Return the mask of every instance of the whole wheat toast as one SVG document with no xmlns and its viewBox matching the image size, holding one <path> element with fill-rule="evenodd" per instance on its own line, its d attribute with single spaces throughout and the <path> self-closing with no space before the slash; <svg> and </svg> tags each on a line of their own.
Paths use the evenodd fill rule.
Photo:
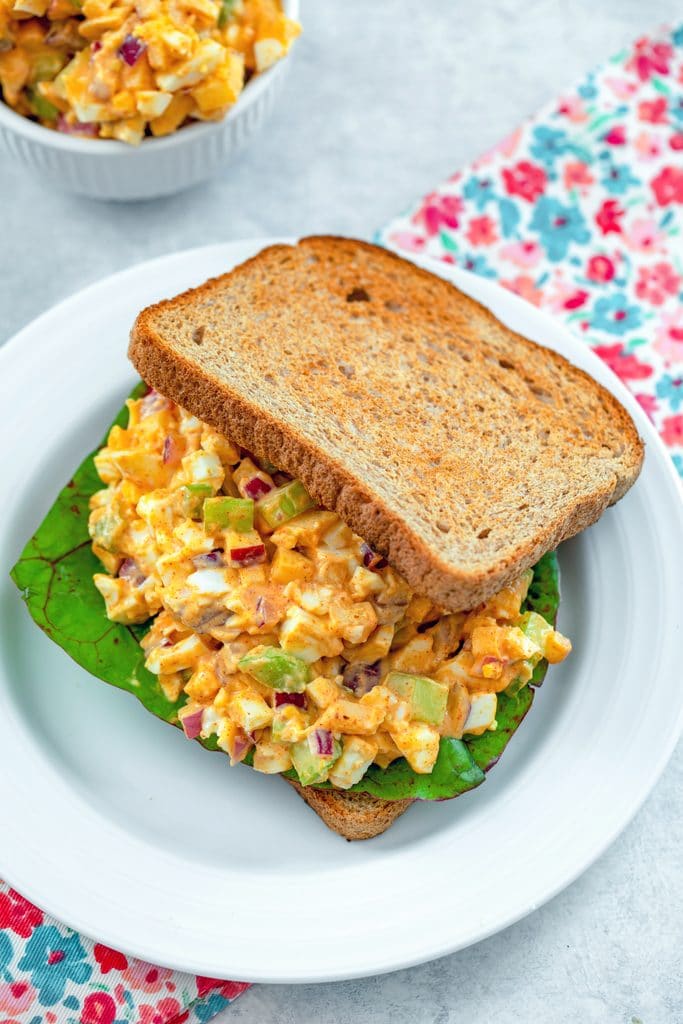
<svg viewBox="0 0 683 1024">
<path fill-rule="evenodd" d="M 293 246 L 272 246 L 228 273 L 182 295 L 147 308 L 136 318 L 128 354 L 145 381 L 244 447 L 302 481 L 319 504 L 333 510 L 398 569 L 415 589 L 452 611 L 472 607 L 500 589 L 547 552 L 592 523 L 634 483 L 642 464 L 643 446 L 630 416 L 607 390 L 562 357 L 515 334 L 479 304 L 447 282 L 374 245 L 347 239 L 313 236 Z"/>
<path fill-rule="evenodd" d="M 145 381 L 237 442 L 302 481 L 320 504 L 335 511 L 393 564 L 417 591 L 454 610 L 474 607 L 563 540 L 591 524 L 633 484 L 641 468 L 644 447 L 627 412 L 603 387 L 559 356 L 511 332 L 487 310 L 453 286 L 380 248 L 350 239 L 307 238 L 295 246 L 272 246 L 231 272 L 183 295 L 143 310 L 132 329 L 129 355 Z M 367 795 L 292 785 L 330 828 L 351 840 L 380 835 L 412 802 L 386 801 Z"/>
</svg>

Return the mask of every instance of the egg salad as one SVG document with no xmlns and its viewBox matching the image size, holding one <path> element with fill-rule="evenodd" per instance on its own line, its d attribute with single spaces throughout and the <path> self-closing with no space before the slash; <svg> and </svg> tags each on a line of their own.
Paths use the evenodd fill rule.
<svg viewBox="0 0 683 1024">
<path fill-rule="evenodd" d="M 332 512 L 318 508 L 302 484 L 246 451 L 152 389 L 143 398 L 128 401 L 128 427 L 114 426 L 94 462 L 105 487 L 91 498 L 89 528 L 94 553 L 106 569 L 93 577 L 110 619 L 123 624 L 151 623 L 142 640 L 146 668 L 155 675 L 169 700 L 187 699 L 179 715 L 188 738 L 214 736 L 233 764 L 248 758 L 258 772 L 279 773 L 294 767 L 303 785 L 329 783 L 344 790 L 358 782 L 372 763 L 384 767 L 403 756 L 417 774 L 432 772 L 442 737 L 477 735 L 496 728 L 497 694 L 515 692 L 528 683 L 540 658 L 559 663 L 570 651 L 571 643 L 537 613 L 522 610 L 532 570 L 471 612 L 451 613 L 412 591 L 404 579 Z"/>
<path fill-rule="evenodd" d="M 190 120 L 220 120 L 237 100 L 249 76 L 264 71 L 286 54 L 300 28 L 283 14 L 279 0 L 0 0 L 0 87 L 5 102 L 17 112 L 65 133 L 140 143 L 145 135 L 166 136 Z"/>
</svg>

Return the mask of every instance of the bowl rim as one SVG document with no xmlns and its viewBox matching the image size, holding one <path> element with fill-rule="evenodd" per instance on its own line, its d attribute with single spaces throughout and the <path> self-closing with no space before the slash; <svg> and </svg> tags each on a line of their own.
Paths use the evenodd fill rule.
<svg viewBox="0 0 683 1024">
<path fill-rule="evenodd" d="M 208 122 L 196 121 L 166 136 L 146 138 L 137 147 L 118 140 L 83 138 L 73 136 L 50 129 L 16 112 L 0 98 L 0 129 L 4 128 L 31 141 L 49 148 L 74 153 L 86 154 L 95 158 L 128 153 L 132 159 L 153 149 L 157 152 L 189 144 L 206 136 L 220 132 L 226 123 L 234 120 L 259 98 L 261 94 L 273 84 L 284 68 L 284 60 L 280 60 L 265 71 L 253 77 L 246 85 L 237 100 L 221 120 Z M 300 0 L 282 0 L 283 9 L 289 18 L 299 21 Z"/>
</svg>

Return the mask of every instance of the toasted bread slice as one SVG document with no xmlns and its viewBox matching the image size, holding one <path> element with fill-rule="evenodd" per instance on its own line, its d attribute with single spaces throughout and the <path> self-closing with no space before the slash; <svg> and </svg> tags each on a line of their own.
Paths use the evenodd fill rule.
<svg viewBox="0 0 683 1024">
<path fill-rule="evenodd" d="M 399 816 L 406 811 L 413 801 L 409 799 L 404 800 L 388 801 L 363 793 L 355 793 L 337 790 L 326 790 L 300 786 L 298 782 L 287 780 L 308 805 L 314 810 L 328 827 L 350 841 L 373 838 L 386 831 Z"/>
<path fill-rule="evenodd" d="M 606 389 L 560 356 L 529 341 L 505 327 L 490 312 L 449 283 L 376 246 L 348 239 L 312 236 L 293 246 L 271 246 L 234 270 L 180 296 L 143 310 L 132 329 L 129 355 L 145 381 L 241 445 L 302 480 L 319 504 L 335 511 L 404 575 L 413 588 L 450 610 L 470 608 L 500 589 L 547 551 L 591 524 L 635 482 L 643 460 L 643 445 L 627 412 Z"/>
</svg>

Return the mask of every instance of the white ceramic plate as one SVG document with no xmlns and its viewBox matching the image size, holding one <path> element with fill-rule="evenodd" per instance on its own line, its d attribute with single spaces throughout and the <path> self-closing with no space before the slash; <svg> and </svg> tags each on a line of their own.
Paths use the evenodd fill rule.
<svg viewBox="0 0 683 1024">
<path fill-rule="evenodd" d="M 598 378 L 628 406 L 648 444 L 645 468 L 636 486 L 599 524 L 561 549 L 563 597 L 559 623 L 576 645 L 567 663 L 551 669 L 529 715 L 484 786 L 452 802 L 414 805 L 382 838 L 349 845 L 328 829 L 281 780 L 230 766 L 151 716 L 130 697 L 88 676 L 37 630 L 5 573 L 80 459 L 96 444 L 135 378 L 125 354 L 128 329 L 140 307 L 227 269 L 257 251 L 263 243 L 251 241 L 199 249 L 146 263 L 92 286 L 39 318 L 0 352 L 0 376 L 12 385 L 2 408 L 6 445 L 1 483 L 2 649 L 0 676 L 0 874 L 52 914 L 88 935 L 154 962 L 212 976 L 261 981 L 323 981 L 383 972 L 434 958 L 482 939 L 530 912 L 571 882 L 603 852 L 638 809 L 665 765 L 681 729 L 683 698 L 680 677 L 683 514 L 673 469 L 650 424 L 609 371 L 558 324 L 496 286 L 458 271 L 453 278 L 520 332 L 555 348 Z"/>
</svg>

